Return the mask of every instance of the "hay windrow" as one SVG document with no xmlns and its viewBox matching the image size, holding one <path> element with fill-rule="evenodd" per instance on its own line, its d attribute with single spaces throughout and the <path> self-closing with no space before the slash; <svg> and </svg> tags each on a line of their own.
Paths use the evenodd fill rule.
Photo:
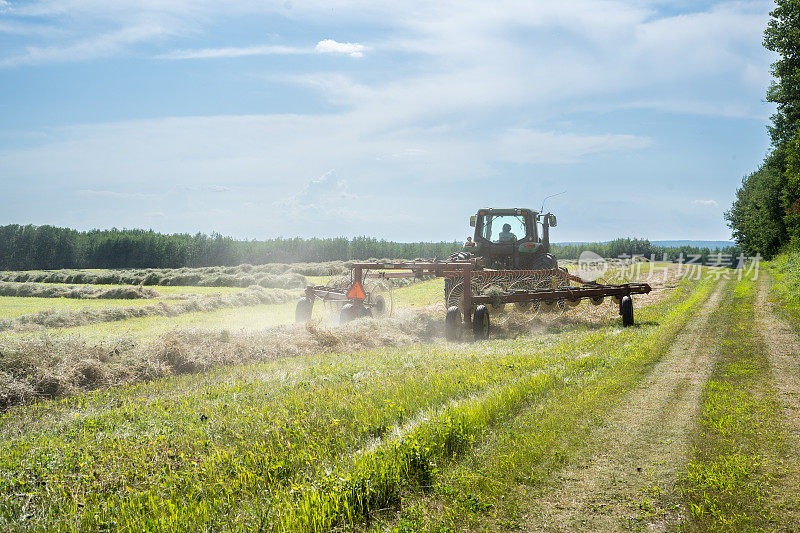
<svg viewBox="0 0 800 533">
<path fill-rule="evenodd" d="M 244 264 L 233 267 L 214 267 L 163 269 L 134 269 L 93 271 L 85 270 L 21 271 L 0 272 L 0 281 L 22 283 L 29 282 L 50 284 L 54 283 L 71 284 L 167 286 L 244 287 L 256 285 L 266 288 L 296 289 L 304 287 L 307 283 L 306 276 L 340 276 L 349 274 L 353 262 L 332 261 L 320 263 L 274 263 L 259 265 Z M 396 281 L 395 286 L 404 286 L 417 280 L 413 279 Z M 370 259 L 366 262 L 381 262 L 375 259 Z"/>
<path fill-rule="evenodd" d="M 213 267 L 166 269 L 135 269 L 95 271 L 73 270 L 0 272 L 0 281 L 21 283 L 26 282 L 104 285 L 185 286 L 229 287 L 247 287 L 255 284 L 265 288 L 280 288 L 287 289 L 302 288 L 306 283 L 305 276 L 329 276 L 345 274 L 349 271 L 349 264 L 341 261 L 327 263 L 269 264 L 255 266 L 247 264 L 231 267 Z"/>
<path fill-rule="evenodd" d="M 161 293 L 148 287 L 136 286 L 111 287 L 107 288 L 88 285 L 61 285 L 43 284 L 32 282 L 6 282 L 0 281 L 0 296 L 21 297 L 56 298 L 87 299 L 153 299 L 162 297 Z"/>
<path fill-rule="evenodd" d="M 46 333 L 13 337 L 0 341 L 0 408 L 47 399 L 52 399 L 95 389 L 112 387 L 187 373 L 203 372 L 222 366 L 261 362 L 287 357 L 295 357 L 321 352 L 350 352 L 373 348 L 405 345 L 427 341 L 443 335 L 441 320 L 436 316 L 423 313 L 405 313 L 400 316 L 382 320 L 364 319 L 342 326 L 327 328 L 317 325 L 282 325 L 254 332 L 223 332 L 200 329 L 177 329 L 166 333 L 149 342 L 140 342 L 127 336 L 92 343 L 77 336 L 54 336 Z"/>
<path fill-rule="evenodd" d="M 296 298 L 295 294 L 282 289 L 268 289 L 252 285 L 243 291 L 231 294 L 213 294 L 205 296 L 195 296 L 172 303 L 161 302 L 150 305 L 125 307 L 125 306 L 94 308 L 86 307 L 78 309 L 50 309 L 9 319 L 0 319 L 0 331 L 9 330 L 21 331 L 48 328 L 76 327 L 91 324 L 152 316 L 174 316 L 191 312 L 206 312 L 224 308 L 241 307 L 265 304 L 278 304 L 285 303 Z"/>
</svg>

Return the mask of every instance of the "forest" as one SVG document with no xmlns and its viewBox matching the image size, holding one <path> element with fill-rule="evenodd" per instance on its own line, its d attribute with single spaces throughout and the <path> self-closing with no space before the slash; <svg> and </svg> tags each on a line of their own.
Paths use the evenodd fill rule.
<svg viewBox="0 0 800 533">
<path fill-rule="evenodd" d="M 737 191 L 734 203 L 725 215 L 734 237 L 746 254 L 751 255 L 758 253 L 767 258 L 771 258 L 783 249 L 800 249 L 800 85 L 797 81 L 800 70 L 800 37 L 796 29 L 800 26 L 800 2 L 786 0 L 778 0 L 765 32 L 764 45 L 767 49 L 778 54 L 778 58 L 772 65 L 773 80 L 767 92 L 767 101 L 776 104 L 776 110 L 771 119 L 769 130 L 772 147 L 759 168 L 744 178 Z"/>
<path fill-rule="evenodd" d="M 308 263 L 361 260 L 380 258 L 403 260 L 445 258 L 462 247 L 459 242 L 399 243 L 363 236 L 351 238 L 276 238 L 264 240 L 239 240 L 217 234 L 162 234 L 149 230 L 127 229 L 95 230 L 86 232 L 50 226 L 0 225 L 0 270 L 42 270 L 84 268 L 169 268 L 253 265 L 272 263 Z M 740 250 L 731 248 L 718 251 L 690 246 L 670 247 L 654 246 L 648 239 L 621 238 L 603 243 L 575 244 L 553 244 L 550 250 L 560 259 L 575 260 L 587 249 L 609 259 L 637 255 L 650 259 L 676 261 L 694 256 L 705 264 L 717 253 L 722 253 L 726 263 L 734 264 Z"/>
</svg>

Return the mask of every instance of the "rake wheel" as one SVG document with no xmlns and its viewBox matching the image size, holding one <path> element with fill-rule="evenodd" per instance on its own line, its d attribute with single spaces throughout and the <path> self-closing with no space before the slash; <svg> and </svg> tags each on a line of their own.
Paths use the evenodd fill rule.
<svg viewBox="0 0 800 533">
<path fill-rule="evenodd" d="M 367 297 L 365 302 L 369 307 L 375 317 L 391 317 L 393 313 L 394 302 L 393 295 L 393 290 L 391 284 L 384 280 L 380 280 L 369 279 L 364 282 L 364 290 Z"/>
<path fill-rule="evenodd" d="M 334 300 L 323 300 L 327 316 L 334 317 L 334 320 L 339 320 L 342 308 L 346 302 Z M 328 287 L 344 289 L 349 288 L 351 284 L 351 279 L 350 275 L 340 275 L 329 279 L 326 285 Z"/>
<path fill-rule="evenodd" d="M 521 290 L 530 291 L 538 288 L 538 285 L 541 280 L 536 276 L 523 276 L 510 284 L 509 291 Z M 526 301 L 524 302 L 516 302 L 515 305 L 518 310 L 525 312 L 530 312 L 535 317 L 540 311 L 541 305 L 541 301 Z"/>
<path fill-rule="evenodd" d="M 451 283 L 446 283 L 445 290 L 446 290 L 445 301 L 445 305 L 448 309 L 451 307 L 456 306 L 461 310 L 462 314 L 466 315 L 466 311 L 463 304 L 464 287 L 463 280 L 459 279 L 448 279 L 445 281 L 451 281 Z M 478 289 L 476 283 L 471 283 L 471 294 L 474 296 L 478 294 Z"/>
<path fill-rule="evenodd" d="M 549 321 L 553 321 L 561 317 L 567 309 L 567 300 L 563 297 L 556 300 L 543 301 L 541 305 L 542 311 L 542 317 Z M 549 276 L 541 281 L 538 288 L 545 289 L 556 289 L 565 287 L 569 287 L 569 280 L 555 276 Z"/>
</svg>

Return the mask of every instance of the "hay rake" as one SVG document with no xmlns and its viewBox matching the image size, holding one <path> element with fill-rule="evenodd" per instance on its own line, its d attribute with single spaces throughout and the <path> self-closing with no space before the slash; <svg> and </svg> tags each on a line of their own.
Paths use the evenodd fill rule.
<svg viewBox="0 0 800 533">
<path fill-rule="evenodd" d="M 445 281 L 445 329 L 448 340 L 459 340 L 465 331 L 471 331 L 476 339 L 488 338 L 490 329 L 490 313 L 512 303 L 520 310 L 532 315 L 545 314 L 554 318 L 562 315 L 568 308 L 577 306 L 584 300 L 598 307 L 609 297 L 618 306 L 624 327 L 634 325 L 632 295 L 650 293 L 651 287 L 646 283 L 629 283 L 614 285 L 586 281 L 562 268 L 539 270 L 506 270 L 485 268 L 484 258 L 477 257 L 464 260 L 356 263 L 352 267 L 350 275 L 326 286 L 308 286 L 296 307 L 297 322 L 306 322 L 310 319 L 315 301 L 320 300 L 338 310 L 341 323 L 362 317 L 391 315 L 393 307 L 393 299 L 388 281 L 395 278 L 422 278 L 428 276 L 442 277 Z"/>
</svg>

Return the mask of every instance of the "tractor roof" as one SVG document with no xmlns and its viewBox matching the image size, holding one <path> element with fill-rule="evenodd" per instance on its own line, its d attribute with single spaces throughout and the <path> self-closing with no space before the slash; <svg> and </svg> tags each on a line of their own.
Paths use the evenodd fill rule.
<svg viewBox="0 0 800 533">
<path fill-rule="evenodd" d="M 519 215 L 527 213 L 538 214 L 538 211 L 528 208 L 483 208 L 478 211 L 478 215 L 484 215 L 488 214 L 497 215 Z"/>
</svg>

